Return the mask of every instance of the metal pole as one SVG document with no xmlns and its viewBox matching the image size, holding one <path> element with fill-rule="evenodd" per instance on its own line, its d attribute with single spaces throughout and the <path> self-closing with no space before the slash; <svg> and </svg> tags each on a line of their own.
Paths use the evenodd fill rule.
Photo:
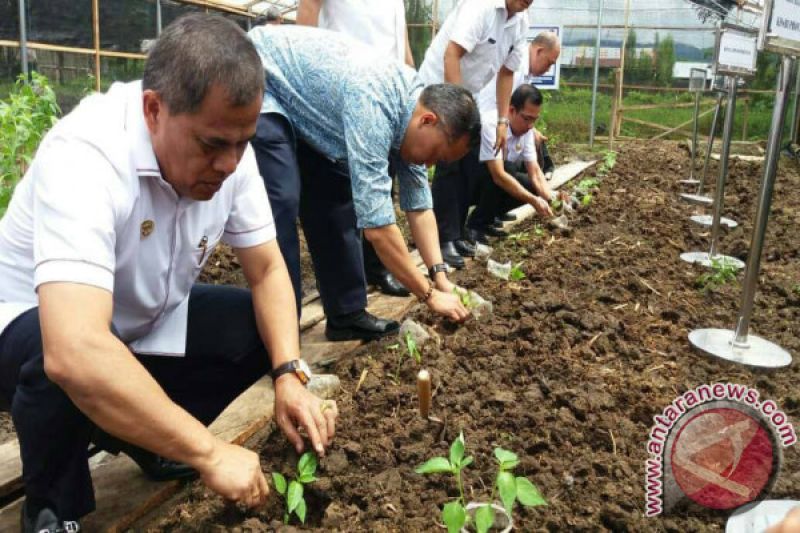
<svg viewBox="0 0 800 533">
<path fill-rule="evenodd" d="M 747 345 L 749 326 L 752 315 L 755 293 L 759 272 L 764 238 L 767 226 L 778 162 L 780 155 L 780 145 L 786 117 L 786 112 L 790 91 L 790 82 L 794 59 L 784 55 L 781 63 L 770 131 L 765 158 L 764 172 L 760 189 L 751 245 L 746 268 L 743 286 L 742 304 L 735 335 L 734 345 L 742 347 Z"/>
<path fill-rule="evenodd" d="M 27 81 L 29 78 L 29 68 L 28 57 L 26 21 L 26 11 L 25 0 L 18 0 L 19 15 L 20 35 L 20 57 L 22 72 Z"/>
<path fill-rule="evenodd" d="M 592 96 L 589 145 L 593 149 L 594 140 L 596 115 L 597 92 L 598 84 L 601 35 L 602 17 L 604 6 L 604 0 L 599 0 L 597 29 L 596 32 L 596 40 L 594 64 L 594 74 Z"/>
<path fill-rule="evenodd" d="M 717 102 L 713 117 L 710 131 L 708 139 L 708 146 L 705 158 L 702 176 L 698 185 L 697 195 L 702 194 L 705 184 L 715 137 L 715 134 L 722 106 L 724 93 L 721 91 L 717 91 Z"/>
<path fill-rule="evenodd" d="M 162 13 L 161 0 L 156 0 L 156 22 L 157 36 L 161 35 L 163 22 L 162 19 Z"/>
<path fill-rule="evenodd" d="M 699 90 L 695 95 L 694 116 L 693 133 L 691 153 L 691 162 L 689 180 L 694 180 L 695 163 L 697 150 L 698 134 L 699 113 L 701 92 Z"/>
<path fill-rule="evenodd" d="M 796 62 L 795 77 L 796 77 L 795 90 L 795 96 L 793 118 L 792 122 L 791 143 L 795 145 L 800 144 L 800 62 Z"/>
<path fill-rule="evenodd" d="M 731 143 L 733 132 L 736 104 L 738 79 L 737 75 L 728 77 L 728 101 L 723 133 L 722 145 L 720 159 L 720 171 L 717 183 L 716 192 L 714 202 L 713 217 L 711 231 L 711 244 L 709 254 L 709 260 L 718 256 L 718 240 L 721 216 L 724 199 L 724 193 L 728 171 L 728 167 Z"/>
</svg>

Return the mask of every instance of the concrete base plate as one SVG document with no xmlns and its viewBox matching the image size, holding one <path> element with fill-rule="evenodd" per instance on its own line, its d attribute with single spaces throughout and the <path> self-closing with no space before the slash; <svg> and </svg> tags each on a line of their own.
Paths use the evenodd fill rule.
<svg viewBox="0 0 800 533">
<path fill-rule="evenodd" d="M 736 334 L 733 330 L 715 329 L 698 329 L 690 332 L 689 339 L 693 346 L 704 353 L 733 362 L 750 366 L 768 368 L 780 368 L 790 365 L 792 361 L 791 355 L 778 345 L 754 335 L 748 335 L 747 346 L 739 346 L 732 344 Z"/>
</svg>

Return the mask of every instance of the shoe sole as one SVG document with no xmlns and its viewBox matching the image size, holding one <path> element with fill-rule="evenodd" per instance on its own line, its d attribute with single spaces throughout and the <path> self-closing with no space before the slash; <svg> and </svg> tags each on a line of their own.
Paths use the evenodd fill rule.
<svg viewBox="0 0 800 533">
<path fill-rule="evenodd" d="M 399 332 L 399 327 L 397 328 L 383 332 L 371 332 L 365 335 L 356 333 L 348 330 L 339 330 L 326 328 L 325 333 L 326 339 L 333 342 L 337 342 L 353 340 L 360 340 L 367 341 L 377 340 Z"/>
</svg>

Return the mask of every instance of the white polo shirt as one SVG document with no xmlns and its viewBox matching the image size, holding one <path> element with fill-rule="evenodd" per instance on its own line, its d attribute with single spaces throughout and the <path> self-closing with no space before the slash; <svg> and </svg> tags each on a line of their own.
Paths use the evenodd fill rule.
<svg viewBox="0 0 800 533">
<path fill-rule="evenodd" d="M 519 68 L 526 41 L 525 37 L 528 25 L 527 11 L 517 13 L 509 19 L 504 0 L 462 0 L 447 18 L 426 52 L 424 60 L 419 70 L 420 77 L 425 85 L 444 82 L 444 53 L 451 40 L 467 51 L 460 61 L 463 86 L 475 95 L 484 88 L 503 65 L 513 72 Z"/>
<path fill-rule="evenodd" d="M 46 135 L 26 176 L 18 185 L 6 215 L 0 222 L 0 333 L 19 313 L 38 305 L 36 288 L 46 282 L 69 282 L 94 286 L 113 293 L 113 323 L 123 340 L 134 352 L 164 355 L 184 355 L 189 291 L 219 240 L 242 249 L 275 239 L 275 228 L 264 184 L 259 174 L 252 148 L 248 146 L 239 165 L 209 202 L 179 197 L 172 187 L 162 179 L 143 116 L 141 83 L 113 84 L 108 93 L 89 96 Z"/>
<path fill-rule="evenodd" d="M 514 135 L 513 131 L 509 126 L 508 130 L 507 147 L 505 151 L 505 161 L 512 163 L 520 161 L 537 161 L 534 131 L 533 128 L 520 136 Z M 495 155 L 497 111 L 487 111 L 481 115 L 482 132 L 481 133 L 481 143 L 479 157 L 480 162 L 484 162 L 494 160 L 502 160 L 504 156 L 502 152 Z"/>
<path fill-rule="evenodd" d="M 343 33 L 371 46 L 374 52 L 382 56 L 395 58 L 405 64 L 406 38 L 406 28 L 405 9 L 403 0 L 323 0 L 319 18 L 319 27 Z"/>
<path fill-rule="evenodd" d="M 495 74 L 491 81 L 480 91 L 477 97 L 477 105 L 481 113 L 494 110 L 497 110 L 496 86 L 497 74 Z M 523 50 L 519 68 L 514 71 L 512 85 L 512 94 L 521 85 L 525 82 L 529 75 L 529 66 L 530 44 L 526 42 Z"/>
</svg>

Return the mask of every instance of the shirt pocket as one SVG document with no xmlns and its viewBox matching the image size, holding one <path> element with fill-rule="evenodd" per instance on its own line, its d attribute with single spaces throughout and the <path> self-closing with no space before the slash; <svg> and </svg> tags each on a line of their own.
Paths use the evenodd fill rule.
<svg viewBox="0 0 800 533">
<path fill-rule="evenodd" d="M 218 229 L 210 230 L 208 234 L 204 235 L 198 240 L 198 244 L 192 252 L 193 264 L 195 271 L 199 272 L 205 265 L 208 261 L 209 257 L 213 254 L 214 249 L 221 239 L 224 231 L 224 227 Z"/>
</svg>

